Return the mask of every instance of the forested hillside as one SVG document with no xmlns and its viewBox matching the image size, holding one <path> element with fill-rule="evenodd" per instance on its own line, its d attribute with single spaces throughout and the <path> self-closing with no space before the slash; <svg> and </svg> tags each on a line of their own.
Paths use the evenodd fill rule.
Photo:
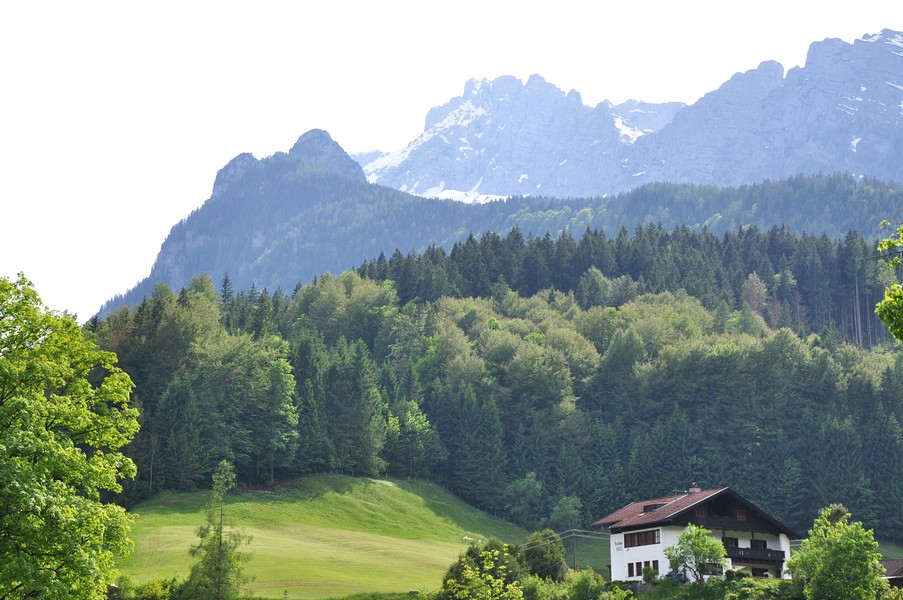
<svg viewBox="0 0 903 600">
<path fill-rule="evenodd" d="M 228 271 L 238 289 L 291 289 L 299 282 L 307 283 L 322 272 L 340 273 L 382 253 L 389 255 L 395 250 L 423 252 L 431 245 L 448 250 L 471 235 L 495 232 L 503 236 L 517 227 L 524 236 L 557 236 L 563 231 L 579 237 L 588 227 L 614 237 L 622 226 L 631 231 L 639 225 L 658 224 L 669 230 L 679 225 L 720 234 L 751 226 L 763 229 L 785 225 L 795 232 L 838 237 L 853 229 L 869 239 L 878 237 L 880 220 L 903 213 L 903 189 L 899 185 L 840 174 L 800 177 L 736 188 L 655 183 L 614 197 L 556 199 L 539 197 L 513 198 L 477 205 L 418 197 L 367 182 L 359 168 L 325 132 L 306 133 L 290 151 L 259 160 L 246 153 L 235 158 L 218 175 L 211 198 L 171 230 L 148 277 L 126 293 L 109 301 L 101 310 L 101 317 L 125 304 L 137 305 L 159 282 L 180 290 L 198 273 L 208 273 L 217 278 Z"/>
<path fill-rule="evenodd" d="M 609 238 L 601 231 L 589 231 L 579 239 L 486 234 L 457 245 L 447 254 L 441 248 L 368 261 L 358 269 L 293 288 L 236 290 L 227 275 L 218 284 L 203 274 L 179 291 L 160 286 L 134 309 L 125 307 L 89 324 L 102 347 L 114 351 L 137 385 L 133 396 L 142 413 L 142 429 L 128 449 L 140 472 L 122 499 L 129 503 L 159 490 L 204 487 L 219 459 L 232 459 L 243 485 L 258 486 L 308 473 L 328 472 L 425 478 L 441 483 L 462 498 L 530 528 L 583 526 L 630 500 L 683 489 L 693 480 L 705 486 L 729 486 L 802 532 L 822 505 L 842 501 L 880 537 L 903 536 L 903 430 L 903 362 L 871 314 L 884 274 L 873 257 L 873 247 L 853 232 L 840 240 L 749 228 L 723 235 L 650 226 Z"/>
<path fill-rule="evenodd" d="M 805 234 L 796 236 L 788 227 L 774 227 L 766 232 L 753 227 L 726 232 L 721 238 L 709 231 L 680 226 L 669 232 L 660 225 L 637 226 L 631 237 L 623 226 L 613 238 L 603 231 L 586 229 L 578 240 L 566 232 L 556 239 L 549 236 L 524 238 L 519 229 L 511 230 L 504 238 L 492 233 L 455 244 L 448 253 L 433 245 L 421 254 L 396 250 L 388 260 L 384 255 L 360 265 L 357 273 L 377 281 L 392 280 L 402 305 L 412 300 L 436 300 L 444 296 L 483 297 L 490 295 L 494 283 L 506 284 L 524 297 L 548 288 L 574 293 L 581 306 L 617 306 L 640 294 L 683 290 L 700 301 L 706 308 L 720 312 L 747 307 L 762 316 L 772 328 L 789 327 L 802 334 L 816 332 L 823 336 L 848 340 L 860 346 L 886 342 L 891 338 L 874 309 L 886 286 L 896 280 L 892 269 L 878 258 L 876 246 L 852 230 L 839 239 Z"/>
</svg>

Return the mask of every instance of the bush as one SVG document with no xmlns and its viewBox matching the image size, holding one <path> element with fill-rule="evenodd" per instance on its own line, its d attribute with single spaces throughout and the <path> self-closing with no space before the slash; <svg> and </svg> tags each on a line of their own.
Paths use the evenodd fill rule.
<svg viewBox="0 0 903 600">
<path fill-rule="evenodd" d="M 434 596 L 438 600 L 446 600 L 470 598 L 475 597 L 502 600 L 519 600 L 523 597 L 520 587 L 520 580 L 523 575 L 523 568 L 515 555 L 509 553 L 508 546 L 495 539 L 490 539 L 484 545 L 472 544 L 464 554 L 450 567 L 443 580 L 442 589 Z"/>
<path fill-rule="evenodd" d="M 521 586 L 524 600 L 568 600 L 566 589 L 561 585 L 544 579 L 535 575 L 528 575 L 521 580 Z"/>
<path fill-rule="evenodd" d="M 590 568 L 570 575 L 566 580 L 566 584 L 568 592 L 568 600 L 599 600 L 606 587 L 604 578 L 600 575 L 594 573 Z"/>
<path fill-rule="evenodd" d="M 179 600 L 182 596 L 181 592 L 183 586 L 183 582 L 175 578 L 165 579 L 157 579 L 141 584 L 135 584 L 125 577 L 121 577 L 117 582 L 120 589 L 120 594 L 119 598 L 122 600 Z"/>
</svg>

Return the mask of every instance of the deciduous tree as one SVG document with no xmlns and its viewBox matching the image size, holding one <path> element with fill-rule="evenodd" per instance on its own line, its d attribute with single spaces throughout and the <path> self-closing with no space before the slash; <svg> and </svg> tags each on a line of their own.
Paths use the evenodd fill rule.
<svg viewBox="0 0 903 600">
<path fill-rule="evenodd" d="M 903 340 L 903 285 L 895 283 L 886 288 L 884 297 L 877 305 L 876 312 L 896 339 Z M 903 261 L 903 224 L 893 234 L 879 243 L 878 248 L 894 268 L 899 267 Z M 884 221 L 881 226 L 888 227 L 888 223 Z"/>
<path fill-rule="evenodd" d="M 841 505 L 836 504 L 822 509 L 809 532 L 809 536 L 788 561 L 787 565 L 794 579 L 804 583 L 804 593 L 807 600 L 837 600 L 853 598 L 864 600 L 883 598 L 888 592 L 887 582 L 882 579 L 883 568 L 879 561 L 881 556 L 871 530 L 864 529 L 861 522 L 850 522 L 851 514 Z"/>
<path fill-rule="evenodd" d="M 672 571 L 686 573 L 697 583 L 703 583 L 705 575 L 720 574 L 725 564 L 726 552 L 722 543 L 710 536 L 712 532 L 702 527 L 691 524 L 678 536 L 678 544 L 665 548 L 664 552 L 669 561 Z"/>
<path fill-rule="evenodd" d="M 115 574 L 114 556 L 130 549 L 128 534 L 131 520 L 123 508 L 101 500 L 102 491 L 121 491 L 120 478 L 135 476 L 135 465 L 118 450 L 133 438 L 138 428 L 137 411 L 128 405 L 132 383 L 128 375 L 117 367 L 115 354 L 101 351 L 87 339 L 72 318 L 47 310 L 30 282 L 21 274 L 16 282 L 0 278 L 0 598 L 103 598 Z"/>
<path fill-rule="evenodd" d="M 443 589 L 437 596 L 442 600 L 522 600 L 524 596 L 520 587 L 518 565 L 508 551 L 508 547 L 495 540 L 490 540 L 484 545 L 472 545 L 449 570 L 443 582 Z"/>
<path fill-rule="evenodd" d="M 544 530 L 535 532 L 529 536 L 522 548 L 524 566 L 532 574 L 555 581 L 562 581 L 567 572 L 567 566 L 565 562 L 565 547 L 559 536 L 551 529 Z"/>
</svg>

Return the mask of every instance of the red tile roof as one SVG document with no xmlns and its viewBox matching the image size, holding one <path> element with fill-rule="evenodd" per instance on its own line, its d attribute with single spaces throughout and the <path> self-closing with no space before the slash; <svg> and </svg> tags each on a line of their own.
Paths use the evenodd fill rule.
<svg viewBox="0 0 903 600">
<path fill-rule="evenodd" d="M 772 524 L 777 530 L 786 534 L 791 539 L 800 539 L 801 536 L 782 523 L 753 505 L 730 488 L 723 488 L 695 491 L 699 488 L 690 488 L 694 491 L 682 492 L 669 496 L 632 503 L 595 522 L 592 526 L 608 526 L 613 533 L 627 529 L 636 529 L 671 523 L 698 505 L 726 494 L 741 504 L 758 513 L 759 517 Z"/>
<path fill-rule="evenodd" d="M 607 526 L 619 529 L 657 524 L 662 522 L 669 521 L 698 504 L 706 501 L 728 491 L 729 488 L 716 489 L 688 492 L 660 498 L 650 499 L 632 503 L 595 522 L 592 526 Z M 662 505 L 656 509 L 644 510 L 653 505 Z"/>
</svg>

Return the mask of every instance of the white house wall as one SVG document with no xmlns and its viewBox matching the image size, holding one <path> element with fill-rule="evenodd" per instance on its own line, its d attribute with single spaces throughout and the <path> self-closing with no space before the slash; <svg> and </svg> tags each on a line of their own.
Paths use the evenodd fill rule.
<svg viewBox="0 0 903 600">
<path fill-rule="evenodd" d="M 650 566 L 656 559 L 659 563 L 659 575 L 669 573 L 670 567 L 664 552 L 664 548 L 677 544 L 680 534 L 684 531 L 684 527 L 662 527 L 639 530 L 634 530 L 628 533 L 637 533 L 641 531 L 660 531 L 660 543 L 626 548 L 624 542 L 625 533 L 612 533 L 610 537 L 611 559 L 611 580 L 642 580 L 642 571 L 632 577 L 628 577 L 628 564 L 649 561 Z M 765 539 L 768 549 L 783 550 L 786 561 L 790 556 L 790 542 L 786 534 L 774 535 L 755 533 L 756 539 Z M 722 537 L 736 537 L 740 548 L 751 548 L 753 536 L 748 532 L 718 530 L 712 534 L 712 538 L 722 541 Z M 740 564 L 735 566 L 728 558 L 728 568 L 740 568 Z M 788 578 L 789 574 L 783 573 L 783 578 Z"/>
<path fill-rule="evenodd" d="M 676 544 L 683 527 L 661 527 L 641 530 L 634 530 L 629 533 L 636 533 L 642 531 L 660 531 L 660 543 L 626 548 L 624 542 L 624 533 L 612 533 L 610 538 L 611 550 L 611 579 L 616 580 L 642 580 L 642 572 L 632 577 L 628 577 L 628 563 L 646 562 L 659 561 L 659 574 L 663 575 L 670 570 L 668 561 L 664 553 L 664 548 Z"/>
</svg>

